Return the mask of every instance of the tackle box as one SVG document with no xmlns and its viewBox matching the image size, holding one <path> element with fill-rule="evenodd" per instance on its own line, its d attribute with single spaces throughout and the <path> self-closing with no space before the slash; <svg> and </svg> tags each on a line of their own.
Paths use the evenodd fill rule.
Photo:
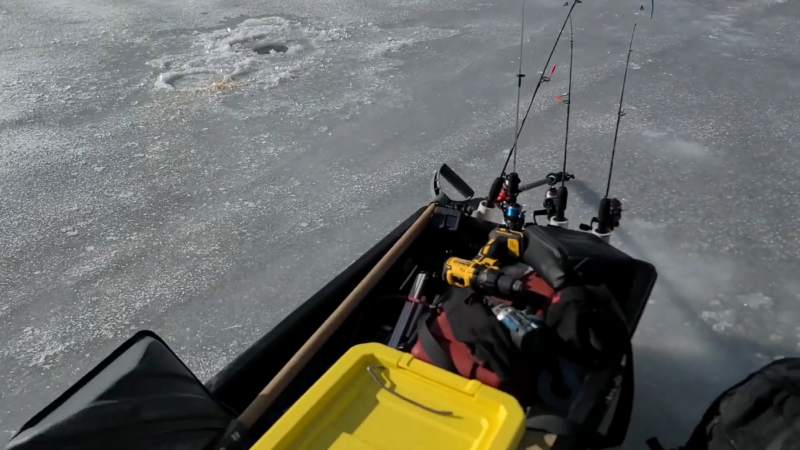
<svg viewBox="0 0 800 450">
<path fill-rule="evenodd" d="M 409 354 L 375 342 L 353 346 L 261 437 L 251 450 L 306 449 L 364 450 L 435 449 L 458 450 L 503 450 L 517 448 L 525 431 L 523 411 L 518 402 L 510 395 L 474 380 L 469 380 L 415 358 Z"/>
</svg>

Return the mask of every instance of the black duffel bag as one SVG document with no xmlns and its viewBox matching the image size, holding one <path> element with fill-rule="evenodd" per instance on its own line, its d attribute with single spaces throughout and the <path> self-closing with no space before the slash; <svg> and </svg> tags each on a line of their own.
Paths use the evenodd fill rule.
<svg viewBox="0 0 800 450">
<path fill-rule="evenodd" d="M 557 352 L 578 364 L 591 370 L 576 394 L 566 416 L 544 415 L 529 417 L 526 421 L 526 428 L 558 435 L 558 439 L 553 449 L 598 449 L 616 447 L 622 444 L 626 437 L 632 411 L 634 393 L 632 348 L 626 320 L 614 297 L 605 286 L 568 286 L 562 288 L 545 315 L 545 321 L 558 337 L 560 347 Z M 607 410 L 607 397 L 614 388 L 619 390 L 618 400 L 608 429 L 603 435 L 592 424 L 600 423 Z"/>
</svg>

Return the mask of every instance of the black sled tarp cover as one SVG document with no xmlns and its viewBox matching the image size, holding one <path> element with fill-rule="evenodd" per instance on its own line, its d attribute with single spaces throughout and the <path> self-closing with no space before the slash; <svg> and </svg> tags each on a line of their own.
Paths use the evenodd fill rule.
<svg viewBox="0 0 800 450">
<path fill-rule="evenodd" d="M 800 449 L 800 358 L 782 358 L 765 366 L 751 374 L 741 382 L 722 393 L 710 406 L 686 443 L 675 450 L 795 450 Z M 662 448 L 655 438 L 647 442 L 651 449 Z"/>
<path fill-rule="evenodd" d="M 215 441 L 226 428 L 233 416 L 228 410 L 215 401 L 203 385 L 158 336 L 151 332 L 143 331 L 136 334 L 66 392 L 27 423 L 5 448 L 9 450 L 57 449 L 64 450 L 119 450 L 136 449 L 159 450 L 203 450 Z"/>
</svg>

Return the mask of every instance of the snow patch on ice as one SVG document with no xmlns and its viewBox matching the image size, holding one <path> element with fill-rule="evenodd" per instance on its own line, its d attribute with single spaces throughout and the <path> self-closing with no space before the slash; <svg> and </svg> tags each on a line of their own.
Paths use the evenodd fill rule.
<svg viewBox="0 0 800 450">
<path fill-rule="evenodd" d="M 703 311 L 700 315 L 701 319 L 712 325 L 712 329 L 718 332 L 722 332 L 729 328 L 731 328 L 735 325 L 736 313 L 734 310 L 725 310 L 723 311 Z"/>
<path fill-rule="evenodd" d="M 117 252 L 114 251 L 109 253 L 99 254 L 82 263 L 77 264 L 67 269 L 62 276 L 62 281 L 66 284 L 73 284 L 97 275 L 103 270 L 113 264 Z M 93 251 L 95 247 L 90 247 Z"/>
<path fill-rule="evenodd" d="M 666 132 L 651 130 L 642 130 L 641 134 L 645 137 L 650 138 L 659 138 L 667 136 L 669 134 Z"/>
<path fill-rule="evenodd" d="M 743 305 L 753 309 L 770 309 L 774 304 L 773 299 L 761 293 L 754 293 L 752 294 L 740 295 L 736 297 Z"/>
<path fill-rule="evenodd" d="M 18 349 L 14 356 L 15 356 L 29 367 L 39 367 L 48 368 L 47 361 L 58 355 L 71 345 L 71 343 L 62 341 L 59 336 L 55 336 L 50 330 L 32 327 L 28 327 L 23 330 L 22 334 L 16 341 L 9 343 Z"/>
<path fill-rule="evenodd" d="M 11 182 L 15 177 L 24 178 L 36 170 L 50 165 L 63 164 L 70 160 L 84 156 L 83 150 L 75 149 L 75 144 L 70 139 L 65 128 L 33 124 L 6 127 L 0 135 L 0 174 L 6 182 Z"/>
<path fill-rule="evenodd" d="M 155 83 L 155 87 L 159 89 L 169 90 L 185 88 L 185 84 L 189 86 L 198 86 L 203 85 L 210 86 L 213 79 L 216 73 L 210 70 L 187 70 L 183 71 L 161 73 Z"/>
<path fill-rule="evenodd" d="M 693 142 L 678 138 L 675 138 L 668 142 L 664 147 L 664 149 L 670 152 L 686 156 L 695 157 L 699 157 L 707 155 L 707 150 L 701 143 Z"/>
<path fill-rule="evenodd" d="M 629 218 L 628 221 L 629 226 L 636 228 L 640 230 L 649 230 L 647 231 L 656 230 L 664 230 L 668 227 L 666 223 L 657 223 L 644 220 L 636 218 Z M 622 209 L 625 210 L 625 208 Z"/>
</svg>

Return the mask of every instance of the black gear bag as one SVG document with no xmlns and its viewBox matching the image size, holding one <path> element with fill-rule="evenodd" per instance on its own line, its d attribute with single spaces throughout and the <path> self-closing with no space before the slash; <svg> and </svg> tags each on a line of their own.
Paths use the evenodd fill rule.
<svg viewBox="0 0 800 450">
<path fill-rule="evenodd" d="M 784 358 L 775 361 L 750 374 L 746 379 L 725 391 L 711 404 L 685 445 L 675 450 L 793 450 L 800 449 L 800 358 Z M 660 450 L 664 448 L 653 438 L 647 441 L 651 450 Z"/>
</svg>

